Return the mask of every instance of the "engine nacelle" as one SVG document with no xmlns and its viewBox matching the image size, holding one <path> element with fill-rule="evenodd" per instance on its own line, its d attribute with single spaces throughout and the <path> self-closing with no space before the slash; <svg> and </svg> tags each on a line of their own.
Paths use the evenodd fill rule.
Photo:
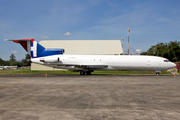
<svg viewBox="0 0 180 120">
<path fill-rule="evenodd" d="M 41 57 L 40 62 L 51 63 L 55 63 L 60 61 L 60 58 L 58 57 L 50 57 L 48 58 L 42 58 Z"/>
</svg>

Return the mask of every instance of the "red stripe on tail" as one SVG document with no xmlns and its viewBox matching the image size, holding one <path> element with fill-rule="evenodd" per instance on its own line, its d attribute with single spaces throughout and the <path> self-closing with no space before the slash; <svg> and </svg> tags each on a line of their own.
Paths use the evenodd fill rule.
<svg viewBox="0 0 180 120">
<path fill-rule="evenodd" d="M 18 39 L 22 41 L 18 41 L 14 40 L 13 42 L 18 43 L 20 43 L 27 52 L 28 52 L 27 47 L 27 40 L 30 40 L 31 42 L 36 41 L 34 39 L 30 38 L 27 38 L 23 39 Z M 24 40 L 26 41 L 23 41 Z"/>
</svg>

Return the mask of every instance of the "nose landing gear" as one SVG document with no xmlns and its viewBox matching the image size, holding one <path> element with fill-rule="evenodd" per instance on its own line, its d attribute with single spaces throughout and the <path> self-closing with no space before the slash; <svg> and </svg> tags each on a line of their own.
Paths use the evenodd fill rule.
<svg viewBox="0 0 180 120">
<path fill-rule="evenodd" d="M 158 76 L 161 74 L 158 72 L 155 74 Z"/>
<path fill-rule="evenodd" d="M 156 76 L 159 76 L 161 71 L 154 71 L 156 72 Z"/>
</svg>

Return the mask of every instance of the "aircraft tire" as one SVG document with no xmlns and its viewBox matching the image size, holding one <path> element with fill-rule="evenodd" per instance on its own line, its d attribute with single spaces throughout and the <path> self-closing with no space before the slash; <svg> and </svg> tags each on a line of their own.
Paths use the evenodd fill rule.
<svg viewBox="0 0 180 120">
<path fill-rule="evenodd" d="M 159 76 L 161 74 L 158 72 L 157 71 L 156 76 Z"/>
<path fill-rule="evenodd" d="M 87 71 L 86 74 L 87 75 L 91 75 L 91 71 Z"/>
<path fill-rule="evenodd" d="M 80 71 L 80 75 L 85 75 L 85 72 L 84 71 Z"/>
</svg>

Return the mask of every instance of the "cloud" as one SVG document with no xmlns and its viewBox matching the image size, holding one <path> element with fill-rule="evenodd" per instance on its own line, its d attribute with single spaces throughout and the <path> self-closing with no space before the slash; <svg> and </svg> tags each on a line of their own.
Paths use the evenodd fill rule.
<svg viewBox="0 0 180 120">
<path fill-rule="evenodd" d="M 12 51 L 13 55 L 14 54 L 20 53 L 17 51 Z"/>
<path fill-rule="evenodd" d="M 140 53 L 141 51 L 141 49 L 136 49 L 136 53 Z"/>
<path fill-rule="evenodd" d="M 52 37 L 45 36 L 41 36 L 40 39 L 50 39 Z"/>
<path fill-rule="evenodd" d="M 73 34 L 69 32 L 63 34 L 67 36 L 71 35 Z"/>
</svg>

